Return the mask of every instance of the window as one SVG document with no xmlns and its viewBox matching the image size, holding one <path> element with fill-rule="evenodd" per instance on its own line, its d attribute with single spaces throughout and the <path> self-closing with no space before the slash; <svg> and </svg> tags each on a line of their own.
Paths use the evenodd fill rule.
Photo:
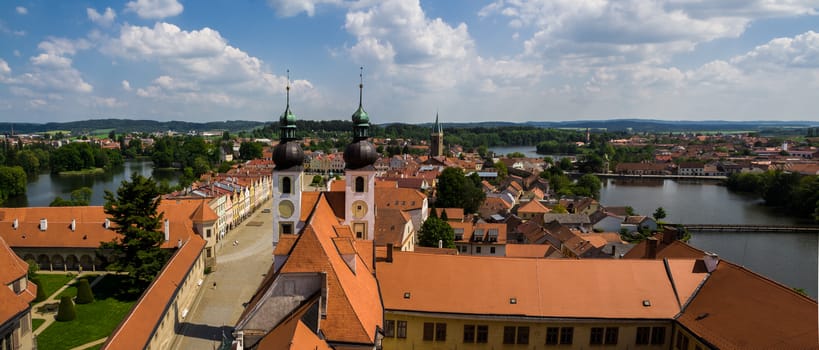
<svg viewBox="0 0 819 350">
<path fill-rule="evenodd" d="M 475 341 L 475 332 L 476 328 L 475 325 L 464 325 L 464 331 L 463 342 L 466 343 L 474 343 Z"/>
<path fill-rule="evenodd" d="M 481 254 L 481 247 L 476 247 L 475 249 L 475 253 L 477 254 Z"/>
<path fill-rule="evenodd" d="M 515 338 L 515 327 L 511 326 L 506 326 L 504 327 L 503 340 L 503 344 L 514 344 Z"/>
<path fill-rule="evenodd" d="M 666 328 L 664 327 L 654 327 L 652 328 L 651 337 L 651 344 L 654 345 L 660 345 L 664 344 L 665 340 L 665 332 Z"/>
<path fill-rule="evenodd" d="M 384 336 L 387 337 L 394 337 L 395 335 L 395 320 L 385 320 Z"/>
<path fill-rule="evenodd" d="M 359 176 L 360 177 L 356 177 L 355 182 L 355 192 L 363 192 L 365 191 L 364 184 L 364 178 Z"/>
<path fill-rule="evenodd" d="M 490 254 L 495 254 L 496 252 L 496 247 L 490 247 Z"/>
<path fill-rule="evenodd" d="M 686 350 L 688 349 L 689 341 L 689 340 L 682 332 L 678 332 L 675 347 L 675 349 Z"/>
<path fill-rule="evenodd" d="M 356 235 L 356 238 L 361 239 L 363 239 L 364 235 L 365 228 L 365 224 L 363 223 L 354 223 L 353 228 Z"/>
<path fill-rule="evenodd" d="M 477 328 L 477 333 L 476 342 L 479 343 L 487 343 L 488 341 L 488 325 L 478 325 Z"/>
<path fill-rule="evenodd" d="M 446 323 L 436 323 L 435 326 L 435 340 L 438 341 L 445 341 L 446 339 Z"/>
<path fill-rule="evenodd" d="M 423 340 L 426 341 L 431 341 L 433 340 L 434 330 L 434 324 L 429 322 L 425 322 L 423 326 Z"/>
<path fill-rule="evenodd" d="M 560 344 L 563 345 L 569 345 L 573 343 L 573 327 L 562 327 L 560 333 Z"/>
<path fill-rule="evenodd" d="M 210 229 L 206 229 L 206 238 L 210 238 L 212 234 L 212 230 Z"/>
<path fill-rule="evenodd" d="M 559 336 L 559 330 L 561 330 L 557 327 L 548 327 L 546 333 L 546 345 L 556 345 L 558 344 Z"/>
<path fill-rule="evenodd" d="M 655 327 L 651 329 L 651 345 L 661 345 L 665 344 L 665 327 Z"/>
<path fill-rule="evenodd" d="M 292 223 L 282 223 L 281 226 L 281 233 L 284 234 L 293 234 L 293 227 Z"/>
<path fill-rule="evenodd" d="M 605 344 L 610 345 L 616 345 L 618 342 L 619 332 L 619 328 L 617 327 L 607 327 L 605 331 Z"/>
<path fill-rule="evenodd" d="M 288 177 L 284 177 L 282 178 L 281 189 L 281 193 L 284 194 L 290 194 L 291 192 L 291 179 Z"/>
<path fill-rule="evenodd" d="M 407 330 L 407 321 L 399 321 L 401 320 L 397 321 L 397 338 L 406 338 Z"/>
<path fill-rule="evenodd" d="M 604 328 L 600 327 L 592 327 L 591 330 L 589 345 L 602 345 L 603 343 Z"/>
<path fill-rule="evenodd" d="M 650 327 L 637 327 L 636 341 L 636 345 L 645 345 L 649 344 L 650 332 Z"/>
<path fill-rule="evenodd" d="M 522 327 L 518 327 L 517 330 L 517 344 L 528 344 L 529 342 L 529 328 L 528 326 L 524 326 Z"/>
</svg>

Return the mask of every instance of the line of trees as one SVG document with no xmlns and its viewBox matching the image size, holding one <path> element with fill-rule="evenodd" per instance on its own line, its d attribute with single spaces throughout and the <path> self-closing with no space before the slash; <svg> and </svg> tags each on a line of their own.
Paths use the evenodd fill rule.
<svg viewBox="0 0 819 350">
<path fill-rule="evenodd" d="M 52 173 L 57 173 L 65 171 L 76 171 L 94 168 L 100 168 L 108 170 L 123 165 L 123 159 L 121 154 L 118 150 L 112 149 L 104 149 L 100 146 L 84 142 L 77 142 L 68 144 L 58 148 L 51 153 L 50 158 L 50 167 Z"/>
<path fill-rule="evenodd" d="M 780 170 L 775 170 L 762 173 L 736 173 L 729 176 L 725 183 L 729 190 L 737 192 L 755 193 L 764 199 L 766 205 L 785 209 L 795 216 L 806 217 L 811 217 L 819 222 L 819 176 L 813 175 L 801 175 L 797 173 L 787 172 Z"/>
</svg>

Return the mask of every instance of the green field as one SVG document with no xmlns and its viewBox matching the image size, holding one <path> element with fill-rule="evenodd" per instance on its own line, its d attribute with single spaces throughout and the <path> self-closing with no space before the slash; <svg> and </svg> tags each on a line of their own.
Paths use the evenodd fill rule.
<svg viewBox="0 0 819 350">
<path fill-rule="evenodd" d="M 38 288 L 42 288 L 44 291 L 46 296 L 49 296 L 53 294 L 60 288 L 67 283 L 77 275 L 71 274 L 37 274 L 31 278 L 33 282 L 38 285 Z"/>
<path fill-rule="evenodd" d="M 41 325 L 45 322 L 45 319 L 33 318 L 32 319 L 32 330 L 36 330 Z"/>
<path fill-rule="evenodd" d="M 39 348 L 48 350 L 57 349 L 69 349 L 109 336 L 130 310 L 135 303 L 139 296 L 122 293 L 120 289 L 124 276 L 112 275 L 107 275 L 96 285 L 92 288 L 96 301 L 89 304 L 75 305 L 77 318 L 69 322 L 54 322 L 39 335 L 37 339 Z"/>
</svg>

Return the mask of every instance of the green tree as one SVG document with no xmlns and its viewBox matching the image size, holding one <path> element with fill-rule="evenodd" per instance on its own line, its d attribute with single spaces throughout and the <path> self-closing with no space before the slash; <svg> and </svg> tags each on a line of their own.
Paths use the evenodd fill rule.
<svg viewBox="0 0 819 350">
<path fill-rule="evenodd" d="M 256 142 L 242 142 L 240 146 L 239 152 L 240 154 L 240 158 L 244 160 L 248 160 L 262 158 L 263 154 L 263 144 Z"/>
<path fill-rule="evenodd" d="M 568 213 L 567 208 L 560 204 L 558 204 L 553 207 L 551 212 L 557 214 L 563 214 Z"/>
<path fill-rule="evenodd" d="M 632 216 L 636 215 L 636 213 L 632 206 L 626 206 L 625 209 L 625 211 L 628 216 Z"/>
<path fill-rule="evenodd" d="M 573 165 L 571 159 L 570 159 L 567 157 L 562 157 L 559 163 L 559 168 L 564 171 L 568 171 L 572 169 Z"/>
<path fill-rule="evenodd" d="M 163 213 L 156 213 L 161 199 L 157 183 L 151 178 L 146 178 L 135 172 L 131 175 L 131 181 L 123 181 L 116 194 L 106 190 L 105 195 L 104 212 L 108 215 L 112 223 L 113 230 L 118 234 L 113 241 L 101 243 L 101 248 L 111 252 L 112 261 L 108 269 L 127 272 L 130 277 L 126 286 L 129 292 L 139 292 L 150 283 L 165 264 L 169 254 L 159 248 L 164 239 L 163 235 L 159 230 L 164 217 Z"/>
<path fill-rule="evenodd" d="M 667 214 L 663 207 L 658 207 L 653 214 L 654 219 L 658 221 L 667 217 Z"/>
<path fill-rule="evenodd" d="M 56 321 L 65 322 L 74 320 L 76 317 L 76 313 L 73 301 L 72 301 L 70 296 L 61 296 L 58 312 L 55 318 Z"/>
<path fill-rule="evenodd" d="M 419 245 L 426 247 L 438 247 L 439 240 L 443 242 L 443 248 L 454 248 L 454 231 L 450 225 L 445 220 L 436 217 L 430 216 L 422 225 L 418 233 Z"/>
<path fill-rule="evenodd" d="M 525 158 L 525 156 L 523 153 L 519 152 L 512 152 L 508 154 L 505 156 L 508 158 Z"/>
<path fill-rule="evenodd" d="M 450 167 L 445 169 L 439 176 L 437 180 L 437 194 L 435 207 L 452 207 L 463 208 L 466 213 L 472 213 L 476 212 L 483 202 L 485 198 L 485 194 L 480 187 L 480 177 L 477 178 L 477 185 L 474 177 L 470 178 L 466 177 L 461 169 Z"/>
<path fill-rule="evenodd" d="M 578 179 L 576 184 L 573 187 L 573 192 L 578 195 L 581 195 L 596 198 L 594 199 L 599 199 L 601 187 L 602 187 L 600 179 L 596 176 L 592 174 L 585 174 Z"/>
<path fill-rule="evenodd" d="M 12 167 L 0 166 L 0 202 L 1 202 L 10 197 L 22 195 L 26 193 L 26 184 L 27 186 L 26 174 L 22 167 L 16 166 Z"/>
<path fill-rule="evenodd" d="M 31 150 L 22 150 L 17 155 L 17 162 L 24 170 L 27 175 L 31 176 L 39 174 L 41 166 L 40 161 L 35 152 Z"/>
<path fill-rule="evenodd" d="M 499 161 L 494 164 L 494 166 L 497 171 L 497 182 L 501 182 L 507 178 L 508 174 L 508 169 L 504 162 Z"/>
<path fill-rule="evenodd" d="M 84 278 L 79 280 L 77 288 L 77 292 L 76 303 L 79 304 L 88 304 L 93 302 L 94 298 L 89 282 L 86 278 Z"/>
<path fill-rule="evenodd" d="M 92 195 L 92 189 L 89 187 L 82 187 L 71 191 L 70 196 L 71 200 L 75 206 L 88 206 L 90 203 Z"/>
</svg>

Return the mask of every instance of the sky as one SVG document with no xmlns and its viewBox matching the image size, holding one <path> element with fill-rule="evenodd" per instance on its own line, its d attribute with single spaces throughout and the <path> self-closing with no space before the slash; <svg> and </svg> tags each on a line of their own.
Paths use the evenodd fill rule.
<svg viewBox="0 0 819 350">
<path fill-rule="evenodd" d="M 194 122 L 236 120 L 275 121 L 284 110 L 289 69 L 292 109 L 301 120 L 348 120 L 358 105 L 360 66 L 364 73 L 363 103 L 373 123 L 429 123 L 439 114 L 442 122 L 497 121 L 556 121 L 643 118 L 670 120 L 819 120 L 819 1 L 775 0 L 301 0 L 231 1 L 225 0 L 25 1 L 5 0 L 0 4 L 0 122 L 53 122 L 107 118 L 173 120 Z"/>
</svg>

